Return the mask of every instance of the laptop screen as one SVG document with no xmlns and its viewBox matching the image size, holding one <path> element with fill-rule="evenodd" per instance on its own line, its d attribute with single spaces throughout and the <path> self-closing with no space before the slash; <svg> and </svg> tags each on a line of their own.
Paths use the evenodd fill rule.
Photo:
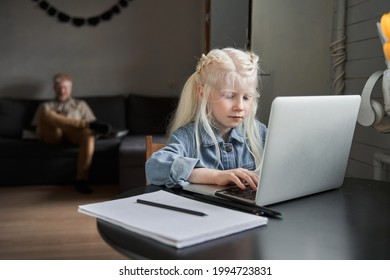
<svg viewBox="0 0 390 280">
<path fill-rule="evenodd" d="M 272 104 L 266 142 L 264 152 L 259 184 L 255 203 L 262 206 L 327 190 L 341 186 L 343 182 L 347 165 L 360 104 L 360 95 L 341 95 L 339 96 L 315 96 L 277 97 Z"/>
</svg>

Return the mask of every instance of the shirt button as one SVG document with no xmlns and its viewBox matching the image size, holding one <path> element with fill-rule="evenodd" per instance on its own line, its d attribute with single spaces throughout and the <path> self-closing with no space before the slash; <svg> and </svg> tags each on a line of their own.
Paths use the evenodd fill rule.
<svg viewBox="0 0 390 280">
<path fill-rule="evenodd" d="M 232 150 L 232 146 L 226 146 L 225 149 L 226 152 L 230 153 Z"/>
</svg>

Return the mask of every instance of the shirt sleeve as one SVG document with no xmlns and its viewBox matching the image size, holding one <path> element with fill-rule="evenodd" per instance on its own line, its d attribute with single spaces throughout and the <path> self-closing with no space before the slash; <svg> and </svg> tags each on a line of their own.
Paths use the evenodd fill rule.
<svg viewBox="0 0 390 280">
<path fill-rule="evenodd" d="M 84 101 L 82 100 L 80 100 L 79 108 L 81 112 L 82 118 L 84 120 L 89 121 L 87 122 L 95 121 L 96 119 L 96 117 L 89 105 Z"/>
<path fill-rule="evenodd" d="M 181 131 L 172 134 L 169 144 L 152 155 L 150 159 L 146 162 L 145 169 L 146 176 L 148 184 L 160 185 L 164 185 L 168 187 L 181 186 L 188 183 L 188 179 L 195 167 L 200 167 L 200 160 L 195 157 L 195 140 L 188 134 Z"/>
</svg>

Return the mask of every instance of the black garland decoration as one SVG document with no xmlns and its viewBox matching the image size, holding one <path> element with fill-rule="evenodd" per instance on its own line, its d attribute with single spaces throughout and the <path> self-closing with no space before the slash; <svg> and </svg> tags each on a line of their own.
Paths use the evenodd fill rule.
<svg viewBox="0 0 390 280">
<path fill-rule="evenodd" d="M 122 8 L 126 8 L 131 0 L 119 0 L 117 4 L 105 11 L 98 15 L 86 18 L 76 17 L 71 16 L 66 13 L 59 10 L 55 7 L 51 5 L 48 1 L 32 0 L 33 2 L 37 2 L 37 5 L 51 17 L 56 17 L 60 23 L 70 23 L 77 27 L 81 27 L 85 25 L 93 26 L 97 26 L 99 24 L 103 21 L 109 21 L 114 16 L 120 14 Z"/>
</svg>

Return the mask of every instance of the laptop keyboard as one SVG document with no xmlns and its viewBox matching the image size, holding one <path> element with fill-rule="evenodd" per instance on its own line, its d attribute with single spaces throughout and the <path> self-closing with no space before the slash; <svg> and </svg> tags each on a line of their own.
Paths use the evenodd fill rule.
<svg viewBox="0 0 390 280">
<path fill-rule="evenodd" d="M 256 196 L 256 191 L 251 188 L 250 186 L 246 186 L 246 188 L 247 189 L 243 190 L 237 186 L 235 186 L 230 188 L 229 188 L 219 191 L 221 193 L 227 195 L 245 199 L 248 200 L 254 201 Z"/>
</svg>

